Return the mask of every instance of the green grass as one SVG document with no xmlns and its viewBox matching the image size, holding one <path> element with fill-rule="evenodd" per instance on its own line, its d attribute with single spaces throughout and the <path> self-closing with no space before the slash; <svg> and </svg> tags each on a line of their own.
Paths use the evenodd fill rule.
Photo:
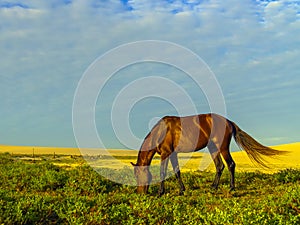
<svg viewBox="0 0 300 225">
<path fill-rule="evenodd" d="M 135 193 L 135 187 L 117 184 L 101 176 L 91 168 L 85 164 L 82 158 L 59 157 L 54 159 L 49 156 L 45 157 L 38 161 L 25 161 L 16 156 L 12 157 L 8 154 L 1 154 L 0 159 L 0 224 L 300 224 L 300 170 L 287 169 L 273 175 L 260 173 L 236 173 L 236 180 L 237 190 L 229 193 L 229 176 L 227 172 L 222 175 L 220 188 L 216 191 L 211 191 L 210 186 L 214 177 L 214 173 L 206 172 L 183 173 L 182 177 L 187 189 L 184 196 L 178 196 L 179 188 L 176 180 L 173 176 L 166 181 L 166 194 L 161 197 L 157 196 L 159 187 L 157 183 L 150 187 L 150 193 L 146 195 L 139 195 Z M 104 169 L 108 175 L 130 180 L 134 179 L 131 167 L 118 170 Z M 71 163 L 83 163 L 76 168 L 55 166 L 53 163 L 57 161 Z"/>
</svg>

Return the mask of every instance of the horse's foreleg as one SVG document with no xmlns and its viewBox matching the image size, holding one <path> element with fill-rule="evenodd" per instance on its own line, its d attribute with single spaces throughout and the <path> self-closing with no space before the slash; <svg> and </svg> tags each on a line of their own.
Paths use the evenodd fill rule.
<svg viewBox="0 0 300 225">
<path fill-rule="evenodd" d="M 171 163 L 176 177 L 179 183 L 180 189 L 180 193 L 178 194 L 183 195 L 184 190 L 185 192 L 185 187 L 181 179 L 180 170 L 178 160 L 177 153 L 175 152 L 173 152 L 170 157 Z"/>
<path fill-rule="evenodd" d="M 162 196 L 165 192 L 164 181 L 167 174 L 167 169 L 168 165 L 169 157 L 163 157 L 163 155 L 161 159 L 160 172 L 160 188 L 159 195 Z"/>
</svg>

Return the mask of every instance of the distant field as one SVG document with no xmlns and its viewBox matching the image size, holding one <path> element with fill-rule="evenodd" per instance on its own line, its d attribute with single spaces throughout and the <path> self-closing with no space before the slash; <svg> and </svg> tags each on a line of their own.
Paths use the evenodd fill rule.
<svg viewBox="0 0 300 225">
<path fill-rule="evenodd" d="M 130 162 L 135 162 L 137 157 L 138 151 L 134 150 L 127 150 L 111 149 L 107 151 L 91 149 L 85 149 L 81 151 L 77 148 L 42 147 L 28 146 L 10 146 L 0 145 L 0 153 L 8 152 L 8 153 L 16 155 L 25 155 L 28 157 L 37 157 L 40 155 L 91 155 L 109 156 L 107 157 L 100 158 L 96 162 L 99 167 L 120 168 L 126 166 L 130 166 Z M 237 164 L 236 171 L 256 171 L 258 170 L 262 172 L 271 173 L 287 168 L 300 168 L 300 142 L 298 143 L 287 144 L 278 146 L 272 146 L 276 149 L 289 151 L 289 153 L 274 159 L 272 158 L 268 158 L 270 169 L 265 169 L 253 164 L 244 151 L 232 152 L 232 156 Z M 212 171 L 215 169 L 209 154 L 201 152 L 196 152 L 194 153 L 183 153 L 179 154 L 179 161 L 182 171 L 208 170 Z M 152 164 L 158 164 L 160 160 L 158 154 L 153 158 Z"/>
</svg>

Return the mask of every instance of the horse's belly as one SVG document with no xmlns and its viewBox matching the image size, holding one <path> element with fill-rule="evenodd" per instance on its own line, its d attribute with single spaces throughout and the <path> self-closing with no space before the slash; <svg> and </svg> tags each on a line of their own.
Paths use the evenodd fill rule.
<svg viewBox="0 0 300 225">
<path fill-rule="evenodd" d="M 192 140 L 190 141 L 183 141 L 176 146 L 175 149 L 176 152 L 192 152 L 200 150 L 206 147 L 208 142 L 200 140 L 198 141 Z"/>
</svg>

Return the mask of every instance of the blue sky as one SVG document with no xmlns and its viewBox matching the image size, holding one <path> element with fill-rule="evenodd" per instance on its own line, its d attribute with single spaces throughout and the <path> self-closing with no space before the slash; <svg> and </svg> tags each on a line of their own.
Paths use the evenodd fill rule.
<svg viewBox="0 0 300 225">
<path fill-rule="evenodd" d="M 43 1 L 25 0 L 23 1 L 0 1 L 0 138 L 0 144 L 17 145 L 76 146 L 72 125 L 72 107 L 74 95 L 78 84 L 85 71 L 93 61 L 110 50 L 126 43 L 145 40 L 159 40 L 172 42 L 189 49 L 202 58 L 214 73 L 222 89 L 227 111 L 226 116 L 235 122 L 242 128 L 264 144 L 273 145 L 300 141 L 299 121 L 300 67 L 300 1 L 243 1 L 237 0 L 221 1 L 174 0 L 148 1 L 144 0 L 134 1 L 82 1 L 78 0 L 58 1 Z M 98 100 L 95 120 L 101 136 L 108 148 L 127 148 L 115 137 L 111 123 L 110 110 L 114 99 L 122 88 L 132 81 L 147 76 L 160 76 L 172 80 L 184 88 L 196 104 L 198 113 L 204 113 L 210 110 L 204 94 L 194 86 L 193 82 L 182 72 L 170 66 L 153 63 L 146 63 L 130 66 L 116 73 Z M 176 110 L 168 102 L 155 98 L 147 98 L 135 105 L 130 114 L 129 123 L 134 135 L 141 139 L 145 136 L 149 128 L 149 120 L 166 115 L 176 114 Z"/>
</svg>

